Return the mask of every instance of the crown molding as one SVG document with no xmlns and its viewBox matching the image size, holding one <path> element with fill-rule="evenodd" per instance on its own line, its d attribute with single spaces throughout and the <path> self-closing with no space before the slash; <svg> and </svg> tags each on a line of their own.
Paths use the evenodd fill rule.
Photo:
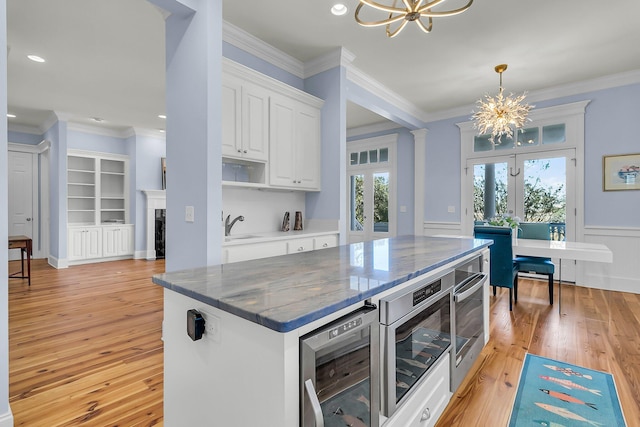
<svg viewBox="0 0 640 427">
<path fill-rule="evenodd" d="M 304 64 L 300 61 L 287 54 L 228 22 L 223 21 L 223 27 L 222 36 L 224 41 L 236 47 L 286 71 L 300 78 L 304 78 Z"/>
<path fill-rule="evenodd" d="M 304 63 L 304 78 L 310 77 L 338 66 L 350 67 L 356 56 L 354 54 L 343 47 L 340 47 L 328 53 L 320 56 Z"/>
<path fill-rule="evenodd" d="M 395 106 L 400 110 L 409 114 L 423 122 L 427 122 L 428 114 L 412 103 L 394 92 L 356 67 L 350 65 L 347 69 L 347 80 L 348 80 Z"/>
<path fill-rule="evenodd" d="M 74 122 L 68 122 L 67 127 L 67 131 L 73 131 L 87 133 L 91 134 L 117 138 L 125 139 L 130 131 L 130 127 L 123 130 L 107 128 L 95 126 Z"/>
<path fill-rule="evenodd" d="M 29 134 L 38 135 L 42 135 L 43 133 L 40 127 L 20 124 L 13 124 L 9 123 L 8 126 L 8 131 L 13 132 Z"/>
<path fill-rule="evenodd" d="M 154 129 L 140 128 L 136 128 L 132 127 L 127 130 L 125 138 L 136 136 L 140 136 L 154 138 L 164 140 L 166 140 L 166 133 Z"/>
</svg>

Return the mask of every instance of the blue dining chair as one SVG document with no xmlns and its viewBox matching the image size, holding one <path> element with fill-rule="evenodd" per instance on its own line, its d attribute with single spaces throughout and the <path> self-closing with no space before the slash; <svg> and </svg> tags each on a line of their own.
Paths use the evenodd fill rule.
<svg viewBox="0 0 640 427">
<path fill-rule="evenodd" d="M 550 258 L 529 256 L 520 256 L 516 253 L 515 261 L 519 264 L 519 272 L 524 272 L 545 275 L 548 277 L 548 284 L 550 305 L 553 305 L 553 277 L 555 270 L 555 266 Z M 540 223 L 532 222 L 528 223 L 522 222 L 519 226 L 521 230 L 520 237 L 524 239 L 550 240 L 550 228 L 549 223 Z"/>
<path fill-rule="evenodd" d="M 513 301 L 517 302 L 518 272 L 518 263 L 514 260 L 512 252 L 512 239 L 511 235 L 512 229 L 507 227 L 476 225 L 474 228 L 474 237 L 480 239 L 493 240 L 494 243 L 489 247 L 491 260 L 490 267 L 490 283 L 493 287 L 493 294 L 496 295 L 496 287 L 503 287 L 509 289 L 509 308 L 511 312 Z"/>
</svg>

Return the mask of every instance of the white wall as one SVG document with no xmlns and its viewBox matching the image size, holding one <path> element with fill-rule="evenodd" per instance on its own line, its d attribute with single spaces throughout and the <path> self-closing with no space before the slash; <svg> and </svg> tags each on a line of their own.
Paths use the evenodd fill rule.
<svg viewBox="0 0 640 427">
<path fill-rule="evenodd" d="M 295 211 L 301 211 L 305 219 L 305 193 L 297 191 L 279 191 L 248 189 L 240 189 L 224 187 L 222 195 L 223 214 L 225 219 L 230 214 L 232 219 L 240 215 L 246 217 L 243 222 L 237 221 L 233 228 L 231 234 L 236 235 L 279 231 L 285 212 L 290 212 L 290 228 L 293 229 Z"/>
</svg>

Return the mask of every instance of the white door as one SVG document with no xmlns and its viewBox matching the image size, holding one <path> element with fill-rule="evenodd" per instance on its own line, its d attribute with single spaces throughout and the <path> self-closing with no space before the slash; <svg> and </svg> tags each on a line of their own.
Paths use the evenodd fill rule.
<svg viewBox="0 0 640 427">
<path fill-rule="evenodd" d="M 9 151 L 8 156 L 8 220 L 9 218 L 8 231 L 8 235 L 22 235 L 34 238 L 33 227 L 33 154 L 20 152 Z M 20 259 L 20 252 L 16 250 L 9 252 L 9 260 Z"/>
</svg>

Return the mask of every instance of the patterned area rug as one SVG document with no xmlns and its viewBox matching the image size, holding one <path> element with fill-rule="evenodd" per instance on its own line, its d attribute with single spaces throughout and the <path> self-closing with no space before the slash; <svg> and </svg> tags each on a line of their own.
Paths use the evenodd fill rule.
<svg viewBox="0 0 640 427">
<path fill-rule="evenodd" d="M 627 427 L 624 418 L 612 374 L 605 373 L 534 355 L 527 353 L 520 377 L 518 388 L 509 423 L 509 427 L 537 426 L 554 427 L 594 426 Z"/>
</svg>

